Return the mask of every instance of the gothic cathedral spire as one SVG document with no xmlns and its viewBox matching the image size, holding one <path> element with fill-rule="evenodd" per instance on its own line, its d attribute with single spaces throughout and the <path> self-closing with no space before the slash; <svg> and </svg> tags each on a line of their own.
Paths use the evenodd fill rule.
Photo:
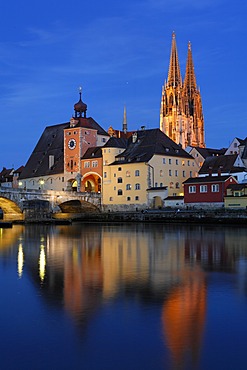
<svg viewBox="0 0 247 370">
<path fill-rule="evenodd" d="M 191 49 L 191 44 L 188 45 L 188 52 L 184 82 L 182 82 L 176 43 L 175 34 L 173 31 L 172 38 L 172 43 L 168 75 L 168 79 L 165 83 L 162 89 L 160 116 L 160 129 L 175 142 L 184 148 L 188 146 L 188 145 L 193 146 L 205 147 L 204 136 L 204 124 L 200 92 L 197 88 Z"/>
</svg>

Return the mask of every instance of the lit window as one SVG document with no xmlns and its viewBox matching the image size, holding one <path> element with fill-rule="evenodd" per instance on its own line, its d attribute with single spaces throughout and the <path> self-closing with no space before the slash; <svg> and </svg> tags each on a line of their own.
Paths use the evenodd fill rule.
<svg viewBox="0 0 247 370">
<path fill-rule="evenodd" d="M 130 171 L 126 171 L 126 177 L 130 177 Z"/>
<path fill-rule="evenodd" d="M 163 177 L 163 170 L 160 170 L 160 177 Z"/>
</svg>

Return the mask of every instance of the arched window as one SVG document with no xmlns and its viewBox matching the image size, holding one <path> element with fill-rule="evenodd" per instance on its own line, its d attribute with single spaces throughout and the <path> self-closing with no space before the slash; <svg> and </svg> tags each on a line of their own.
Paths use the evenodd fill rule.
<svg viewBox="0 0 247 370">
<path fill-rule="evenodd" d="M 119 189 L 118 191 L 118 195 L 122 195 L 122 189 Z"/>
<path fill-rule="evenodd" d="M 140 176 L 140 171 L 139 170 L 135 170 L 135 176 Z"/>
<path fill-rule="evenodd" d="M 117 181 L 118 183 L 122 183 L 122 177 L 118 177 Z"/>
<path fill-rule="evenodd" d="M 126 184 L 126 190 L 131 190 L 131 184 Z"/>
<path fill-rule="evenodd" d="M 140 190 L 140 183 L 136 183 L 135 186 L 135 190 Z"/>
</svg>

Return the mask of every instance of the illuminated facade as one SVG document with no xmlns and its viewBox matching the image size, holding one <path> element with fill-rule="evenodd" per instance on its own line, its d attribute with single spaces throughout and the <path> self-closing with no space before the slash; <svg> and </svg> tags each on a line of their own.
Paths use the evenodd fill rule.
<svg viewBox="0 0 247 370">
<path fill-rule="evenodd" d="M 200 92 L 197 87 L 192 56 L 191 44 L 188 45 L 188 52 L 185 76 L 184 81 L 182 81 L 175 36 L 173 32 L 172 39 L 172 43 L 168 76 L 167 80 L 163 86 L 162 91 L 160 114 L 160 129 L 169 137 L 178 144 L 185 148 L 188 146 L 194 146 L 205 147 L 204 132 L 204 122 Z"/>
</svg>

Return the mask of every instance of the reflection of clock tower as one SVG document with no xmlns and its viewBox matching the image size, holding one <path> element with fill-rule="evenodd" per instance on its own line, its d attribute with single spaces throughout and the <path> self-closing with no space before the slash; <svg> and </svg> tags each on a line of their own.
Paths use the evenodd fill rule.
<svg viewBox="0 0 247 370">
<path fill-rule="evenodd" d="M 81 89 L 80 91 L 80 98 L 78 102 L 74 105 L 74 110 L 75 112 L 74 117 L 71 118 L 69 127 L 64 130 L 64 169 L 65 181 L 73 182 L 73 180 L 78 180 L 80 176 L 81 172 L 81 158 L 86 151 L 89 147 L 96 146 L 97 138 L 97 130 L 91 128 L 87 118 L 86 117 L 87 105 L 82 102 L 81 95 Z"/>
</svg>

